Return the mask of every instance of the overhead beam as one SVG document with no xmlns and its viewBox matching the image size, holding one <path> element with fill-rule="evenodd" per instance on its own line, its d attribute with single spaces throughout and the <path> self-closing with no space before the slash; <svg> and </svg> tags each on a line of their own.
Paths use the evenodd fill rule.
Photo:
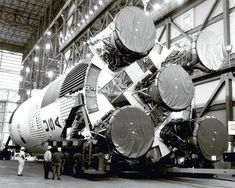
<svg viewBox="0 0 235 188">
<path fill-rule="evenodd" d="M 222 13 L 220 14 L 219 14 L 216 16 L 208 20 L 206 26 L 207 24 L 207 27 L 223 19 L 223 13 Z M 201 25 L 200 25 L 184 33 L 188 34 L 186 35 L 191 35 L 199 31 L 201 27 Z M 180 34 L 180 35 L 172 39 L 171 38 L 171 43 L 173 43 L 183 38 L 184 37 L 186 37 L 182 34 Z M 230 14 L 234 12 L 235 12 L 235 7 L 231 7 L 233 8 L 230 8 L 229 12 Z M 164 42 L 163 45 L 165 44 Z"/>
<path fill-rule="evenodd" d="M 202 31 L 207 25 L 208 20 L 213 12 L 214 12 L 214 10 L 217 5 L 219 1 L 220 0 L 215 0 L 210 9 L 202 24 L 199 30 L 200 31 Z"/>
<path fill-rule="evenodd" d="M 32 11 L 33 12 L 19 10 L 15 8 L 8 7 L 1 5 L 0 6 L 0 12 L 4 13 L 11 14 L 25 18 L 29 19 L 27 18 L 29 18 L 33 20 L 40 21 L 40 15 L 36 14 Z"/>
<path fill-rule="evenodd" d="M 47 2 L 42 2 L 38 1 L 37 3 L 32 3 L 31 1 L 25 0 L 20 0 L 21 3 L 25 3 L 26 4 L 34 7 L 40 9 L 44 6 L 45 3 L 48 4 Z M 3 2 L 4 4 L 1 3 L 1 5 L 4 5 L 6 7 L 13 7 L 11 6 L 15 4 L 12 4 L 12 1 L 5 1 Z M 24 6 L 19 6 L 19 8 L 24 9 Z M 26 9 L 25 11 L 27 11 Z"/>
<path fill-rule="evenodd" d="M 33 31 L 37 29 L 37 27 L 33 25 L 29 24 L 23 24 L 9 20 L 8 19 L 0 18 L 0 24 L 4 26 L 6 25 L 7 26 L 13 28 L 11 27 L 15 27 L 12 29 L 14 30 L 14 28 L 19 30 L 20 29 L 22 29 L 27 31 L 28 30 Z"/>
<path fill-rule="evenodd" d="M 177 17 L 181 15 L 194 7 L 195 7 L 200 4 L 204 2 L 205 1 L 207 0 L 195 0 L 193 1 L 189 0 L 181 6 L 178 7 L 171 11 L 170 11 L 164 15 L 160 15 L 162 16 L 160 18 L 154 17 L 153 18 L 156 28 L 158 28 L 165 24 L 165 19 L 169 17 L 173 20 Z"/>
<path fill-rule="evenodd" d="M 171 26 L 172 24 L 174 27 L 175 28 L 186 38 L 191 42 L 193 42 L 193 40 L 190 36 L 186 34 L 184 30 L 179 27 L 174 21 L 170 19 Z"/>
<path fill-rule="evenodd" d="M 8 43 L 0 42 L 0 49 L 5 50 L 6 50 L 14 52 L 23 53 L 24 49 L 24 47 L 17 45 L 10 44 Z"/>
<path fill-rule="evenodd" d="M 23 31 L 25 33 L 30 34 L 33 32 L 29 30 L 22 30 L 21 28 L 17 27 L 16 27 L 13 29 L 17 32 L 22 32 Z M 9 25 L 2 25 L 4 24 L 1 25 L 2 29 L 9 29 L 9 30 L 13 28 Z"/>
<path fill-rule="evenodd" d="M 21 42 L 20 43 L 25 43 L 24 41 L 29 37 L 24 35 L 23 35 L 17 31 L 8 29 L 9 30 L 1 30 L 0 35 L 0 41 L 2 40 L 6 42 L 7 41 L 12 41 L 12 40 L 16 42 L 15 43 Z M 15 41 L 15 37 L 16 38 L 20 40 L 19 41 Z M 23 45 L 25 44 L 21 44 Z"/>
<path fill-rule="evenodd" d="M 230 29 L 230 15 L 229 4 L 229 0 L 223 0 L 223 19 L 224 25 L 223 23 L 224 27 L 224 42 L 225 46 L 227 46 L 231 44 Z"/>
<path fill-rule="evenodd" d="M 167 49 L 170 49 L 171 45 L 171 26 L 169 17 L 166 21 L 166 45 Z"/>
</svg>

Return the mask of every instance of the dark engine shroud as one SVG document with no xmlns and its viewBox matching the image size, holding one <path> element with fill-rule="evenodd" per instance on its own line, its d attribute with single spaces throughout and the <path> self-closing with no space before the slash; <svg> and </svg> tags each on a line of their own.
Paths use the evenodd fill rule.
<svg viewBox="0 0 235 188">
<path fill-rule="evenodd" d="M 126 7 L 120 11 L 116 16 L 114 21 L 115 29 L 111 37 L 102 41 L 105 45 L 104 54 L 103 52 L 101 56 L 104 61 L 108 63 L 108 67 L 113 71 L 116 71 L 123 67 L 127 66 L 139 59 L 146 56 L 151 50 L 153 48 L 155 41 L 155 28 L 153 22 L 151 18 L 145 15 L 144 11 L 136 7 Z"/>
<path fill-rule="evenodd" d="M 178 120 L 172 121 L 165 126 L 161 131 L 160 135 L 166 145 L 172 149 L 178 157 L 183 157 L 186 159 L 192 158 L 192 154 L 197 154 L 199 158 L 212 162 L 215 162 L 222 159 L 224 151 L 226 151 L 227 147 L 227 139 L 228 137 L 225 126 L 218 120 L 212 117 L 204 117 L 199 119 L 191 120 Z"/>
<path fill-rule="evenodd" d="M 150 119 L 146 114 L 146 113 L 139 109 L 135 107 L 130 106 L 126 106 L 119 109 L 115 112 L 110 120 L 110 136 L 115 149 L 117 151 L 123 156 L 130 158 L 138 158 L 142 156 L 147 153 L 151 146 L 153 142 L 154 138 L 154 128 L 153 124 Z"/>
<path fill-rule="evenodd" d="M 138 92 L 139 97 L 142 99 L 145 104 L 161 105 L 172 111 L 176 111 L 183 110 L 190 105 L 194 95 L 194 87 L 191 79 L 189 75 L 181 66 L 177 65 L 168 65 L 165 67 L 161 68 L 158 72 L 151 75 L 146 76 L 143 80 L 136 85 L 136 90 L 141 92 Z"/>
</svg>

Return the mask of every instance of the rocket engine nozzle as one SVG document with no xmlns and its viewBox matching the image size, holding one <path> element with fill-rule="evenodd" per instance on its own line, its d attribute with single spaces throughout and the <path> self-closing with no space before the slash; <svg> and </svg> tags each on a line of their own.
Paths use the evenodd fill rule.
<svg viewBox="0 0 235 188">
<path fill-rule="evenodd" d="M 115 149 L 122 155 L 129 158 L 138 158 L 142 156 L 147 153 L 151 146 L 153 142 L 154 138 L 154 126 L 149 117 L 143 111 L 138 108 L 131 106 L 127 106 L 121 108 L 114 112 L 112 117 L 109 122 L 110 124 L 110 136 Z"/>
<path fill-rule="evenodd" d="M 190 105 L 194 95 L 194 87 L 192 81 L 192 80 L 189 75 L 181 66 L 177 65 L 170 65 L 161 69 L 157 75 L 155 81 L 151 86 L 149 92 L 151 98 L 157 103 L 162 101 L 167 107 L 171 109 L 176 111 L 185 109 L 186 108 Z"/>
</svg>

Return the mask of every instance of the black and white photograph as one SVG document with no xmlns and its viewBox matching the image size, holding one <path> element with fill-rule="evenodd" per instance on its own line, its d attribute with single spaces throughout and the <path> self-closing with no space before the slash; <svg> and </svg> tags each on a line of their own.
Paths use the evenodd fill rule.
<svg viewBox="0 0 235 188">
<path fill-rule="evenodd" d="M 0 188 L 7 188 L 89 188 L 161 188 L 234 188 L 235 184 L 235 7 L 235 0 L 0 0 Z"/>
</svg>

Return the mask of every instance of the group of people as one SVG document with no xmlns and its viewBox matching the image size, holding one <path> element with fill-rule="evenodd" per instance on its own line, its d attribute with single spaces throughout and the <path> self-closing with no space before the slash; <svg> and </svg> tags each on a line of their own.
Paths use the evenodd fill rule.
<svg viewBox="0 0 235 188">
<path fill-rule="evenodd" d="M 52 169 L 53 173 L 52 179 L 53 181 L 57 172 L 57 179 L 60 180 L 61 172 L 61 166 L 64 159 L 64 154 L 62 152 L 60 147 L 58 147 L 57 152 L 56 152 L 52 155 L 51 149 L 53 148 L 50 146 L 48 146 L 47 150 L 44 154 L 44 179 L 49 179 L 49 173 Z"/>
<path fill-rule="evenodd" d="M 53 171 L 52 179 L 54 180 L 56 173 L 57 175 L 57 179 L 60 180 L 61 172 L 61 166 L 64 159 L 64 155 L 60 147 L 58 147 L 56 152 L 52 155 L 51 149 L 53 148 L 50 145 L 49 147 L 48 145 L 47 150 L 44 154 L 44 179 L 49 179 L 49 172 L 52 171 Z M 25 148 L 23 147 L 21 147 L 19 155 L 19 161 L 18 172 L 18 176 L 22 176 L 22 172 L 24 167 L 25 159 L 25 151 L 24 153 Z"/>
</svg>

